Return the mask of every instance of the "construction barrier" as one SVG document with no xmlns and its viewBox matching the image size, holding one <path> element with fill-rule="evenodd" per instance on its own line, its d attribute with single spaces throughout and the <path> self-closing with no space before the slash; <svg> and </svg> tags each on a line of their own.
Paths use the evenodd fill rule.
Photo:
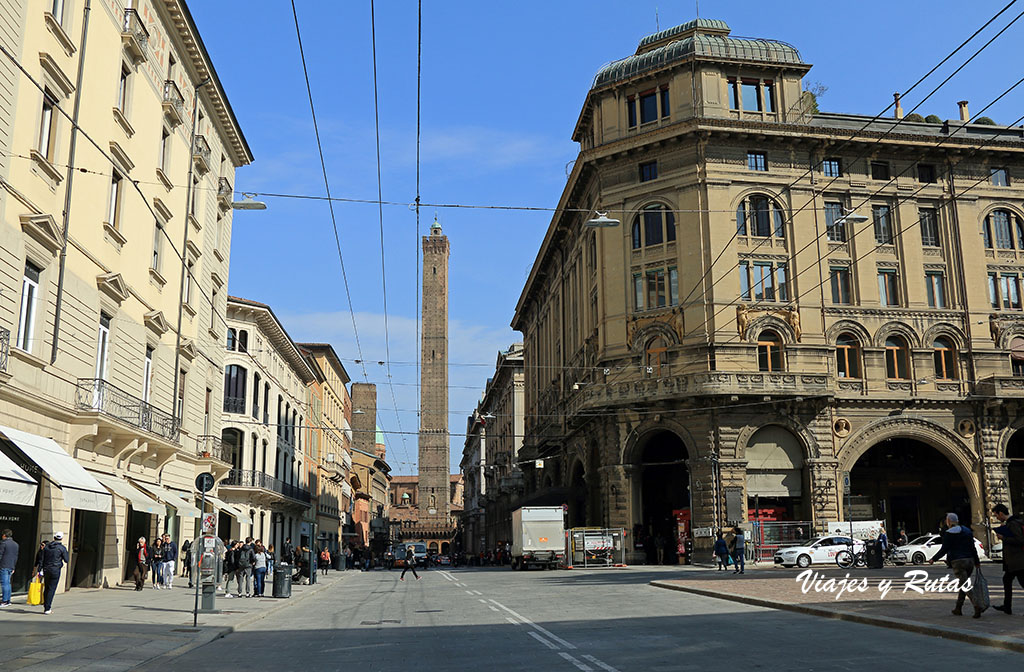
<svg viewBox="0 0 1024 672">
<path fill-rule="evenodd" d="M 624 532 L 623 528 L 572 528 L 566 532 L 566 568 L 571 569 L 575 568 L 616 567 L 625 567 L 625 553 Z"/>
</svg>

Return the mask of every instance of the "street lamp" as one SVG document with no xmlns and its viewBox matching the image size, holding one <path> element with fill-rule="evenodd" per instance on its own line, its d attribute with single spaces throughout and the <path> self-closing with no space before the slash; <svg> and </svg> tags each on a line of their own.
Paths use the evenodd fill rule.
<svg viewBox="0 0 1024 672">
<path fill-rule="evenodd" d="M 857 214 L 853 211 L 847 211 L 834 221 L 834 225 L 842 225 L 846 223 L 859 224 L 868 222 L 870 218 L 864 215 Z"/>
<path fill-rule="evenodd" d="M 244 198 L 240 201 L 233 201 L 231 204 L 231 208 L 235 210 L 265 210 L 267 207 L 266 203 L 254 199 L 255 194 L 251 194 L 243 193 Z"/>
<path fill-rule="evenodd" d="M 622 223 L 618 220 L 607 217 L 607 212 L 597 212 L 597 217 L 589 220 L 585 223 L 588 228 L 604 228 L 617 227 Z"/>
</svg>

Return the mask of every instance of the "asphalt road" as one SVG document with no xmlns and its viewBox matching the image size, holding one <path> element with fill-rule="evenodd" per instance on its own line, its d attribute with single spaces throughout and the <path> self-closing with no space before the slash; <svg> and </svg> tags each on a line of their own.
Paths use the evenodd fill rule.
<svg viewBox="0 0 1024 672">
<path fill-rule="evenodd" d="M 172 661 L 173 669 L 219 672 L 240 666 L 261 670 L 345 670 L 407 672 L 470 670 L 523 670 L 611 672 L 702 670 L 732 668 L 792 671 L 807 670 L 910 670 L 1017 669 L 1021 654 L 892 630 L 749 606 L 654 588 L 646 584 L 653 579 L 666 579 L 688 570 L 631 568 L 626 570 L 513 572 L 507 569 L 466 569 L 421 571 L 422 580 L 399 581 L 399 571 L 357 573 L 318 595 Z"/>
</svg>

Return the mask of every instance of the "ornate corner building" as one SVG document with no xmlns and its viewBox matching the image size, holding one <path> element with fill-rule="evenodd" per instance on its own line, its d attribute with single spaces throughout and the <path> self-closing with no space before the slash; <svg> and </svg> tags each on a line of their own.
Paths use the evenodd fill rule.
<svg viewBox="0 0 1024 672">
<path fill-rule="evenodd" d="M 898 99 L 892 119 L 820 112 L 802 80 L 811 68 L 794 47 L 776 40 L 736 38 L 723 21 L 699 19 L 641 39 L 636 54 L 603 67 L 595 78 L 572 134 L 581 148 L 515 311 L 512 327 L 525 335 L 526 439 L 521 454 L 527 490 L 521 503 L 569 504 L 569 524 L 624 527 L 633 535 L 675 534 L 675 525 L 705 532 L 753 519 L 818 523 L 840 519 L 881 519 L 909 533 L 932 531 L 947 510 L 977 521 L 998 501 L 1024 508 L 1024 418 L 1024 328 L 1021 279 L 1024 275 L 1024 145 L 1021 128 L 970 120 L 966 101 L 951 120 L 903 115 Z M 621 223 L 596 227 L 597 211 Z M 851 488 L 848 508 L 841 483 L 849 471 Z"/>
</svg>

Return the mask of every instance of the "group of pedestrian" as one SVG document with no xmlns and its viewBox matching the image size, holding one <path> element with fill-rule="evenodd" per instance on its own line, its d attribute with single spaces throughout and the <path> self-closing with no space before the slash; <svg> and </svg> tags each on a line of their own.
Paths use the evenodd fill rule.
<svg viewBox="0 0 1024 672">
<path fill-rule="evenodd" d="M 63 544 L 63 533 L 59 531 L 54 533 L 52 541 L 42 541 L 36 555 L 33 566 L 33 576 L 42 578 L 42 605 L 46 615 L 52 614 L 53 600 L 60 581 L 63 566 L 69 562 L 69 555 L 67 549 Z M 6 528 L 0 534 L 0 607 L 11 606 L 11 577 L 16 566 L 20 550 L 11 530 Z"/>
<path fill-rule="evenodd" d="M 272 573 L 275 562 L 272 543 L 268 548 L 261 540 L 248 537 L 243 541 L 233 541 L 227 544 L 223 564 L 225 598 L 243 597 L 248 598 L 265 596 L 266 575 Z M 231 591 L 234 582 L 235 592 Z"/>
<path fill-rule="evenodd" d="M 733 574 L 745 574 L 745 535 L 742 529 L 734 526 L 728 539 L 722 531 L 718 531 L 713 551 L 717 559 L 717 571 L 726 571 L 731 563 L 734 567 Z"/>
<path fill-rule="evenodd" d="M 136 592 L 144 589 L 147 577 L 149 574 L 154 589 L 172 589 L 178 555 L 178 547 L 168 533 L 155 537 L 152 545 L 148 544 L 146 537 L 139 537 L 133 555 L 135 565 L 133 576 Z"/>
</svg>

